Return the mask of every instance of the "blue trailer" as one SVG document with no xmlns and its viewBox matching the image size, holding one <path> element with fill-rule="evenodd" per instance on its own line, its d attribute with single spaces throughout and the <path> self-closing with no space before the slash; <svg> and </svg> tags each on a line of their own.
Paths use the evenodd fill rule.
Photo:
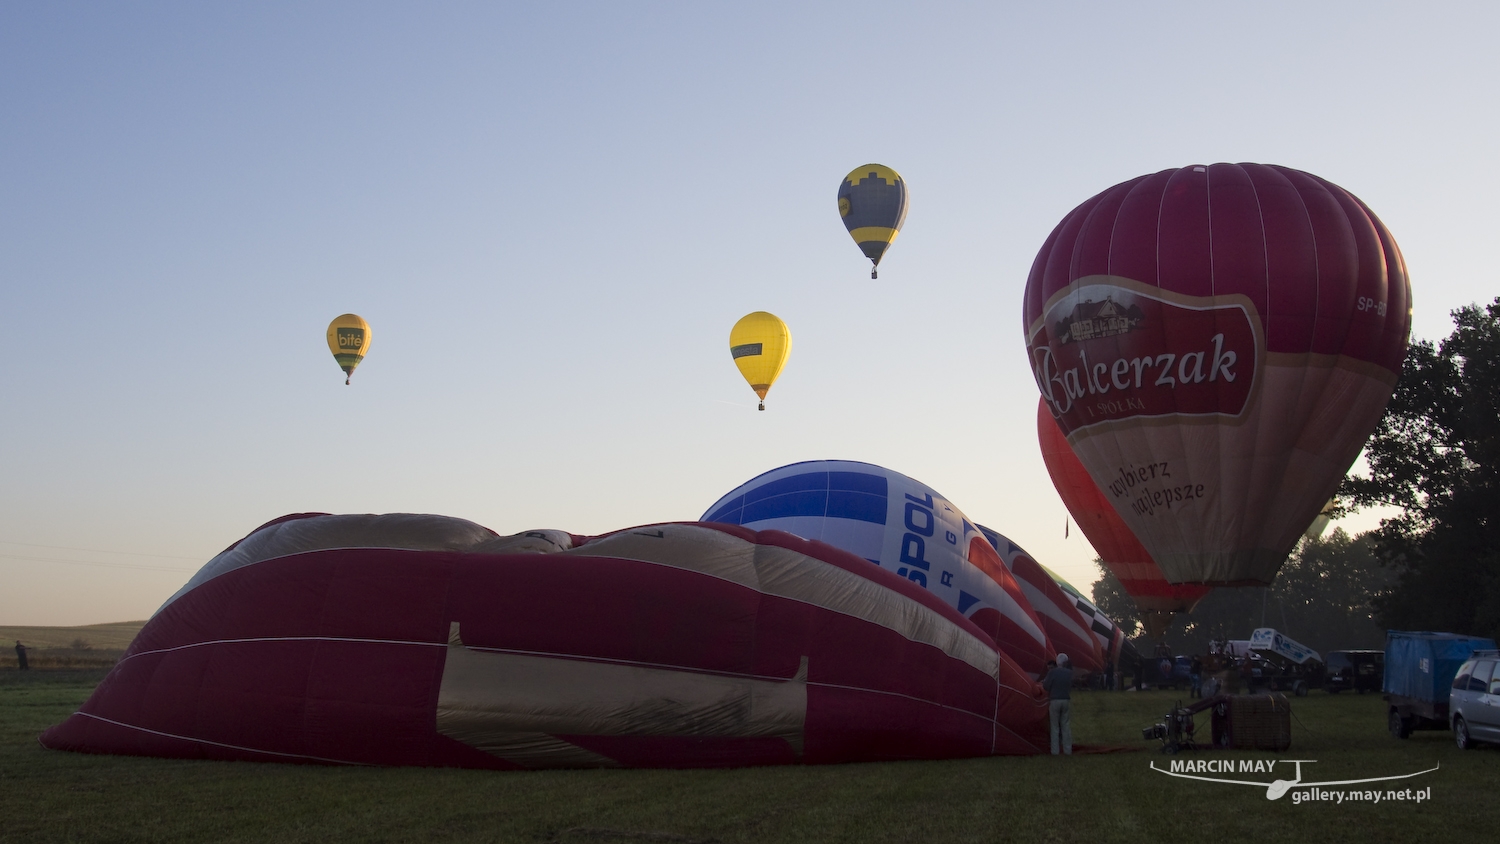
<svg viewBox="0 0 1500 844">
<path fill-rule="evenodd" d="M 1409 632 L 1392 630 L 1387 633 L 1383 690 L 1388 706 L 1388 727 L 1393 737 L 1405 739 L 1416 729 L 1449 729 L 1448 708 L 1450 687 L 1461 664 L 1476 650 L 1496 648 L 1493 639 L 1438 632 Z"/>
</svg>

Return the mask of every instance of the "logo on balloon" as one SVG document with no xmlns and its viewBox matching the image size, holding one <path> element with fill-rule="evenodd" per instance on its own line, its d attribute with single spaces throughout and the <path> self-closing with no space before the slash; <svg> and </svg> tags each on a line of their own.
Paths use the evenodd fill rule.
<svg viewBox="0 0 1500 844">
<path fill-rule="evenodd" d="M 1240 417 L 1248 407 L 1265 354 L 1260 319 L 1252 303 L 1244 296 L 1194 297 L 1171 293 L 1126 279 L 1099 276 L 1097 280 L 1083 279 L 1054 299 L 1033 326 L 1028 343 L 1034 376 L 1044 399 L 1066 435 L 1094 425 L 1132 418 L 1176 415 Z"/>
<path fill-rule="evenodd" d="M 1103 302 L 1085 301 L 1077 305 L 1069 316 L 1056 324 L 1055 329 L 1060 344 L 1119 335 L 1139 328 L 1144 320 L 1144 313 L 1138 305 L 1124 307 L 1114 302 L 1112 296 L 1106 296 Z"/>
</svg>

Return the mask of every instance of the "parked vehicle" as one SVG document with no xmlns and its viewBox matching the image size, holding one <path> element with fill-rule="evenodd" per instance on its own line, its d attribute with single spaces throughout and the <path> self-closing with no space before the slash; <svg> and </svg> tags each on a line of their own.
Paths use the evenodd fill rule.
<svg viewBox="0 0 1500 844">
<path fill-rule="evenodd" d="M 1476 742 L 1500 742 L 1500 650 L 1477 650 L 1459 668 L 1450 690 L 1449 709 L 1450 724 L 1459 750 L 1468 749 Z"/>
<path fill-rule="evenodd" d="M 1262 663 L 1252 668 L 1252 685 L 1262 685 L 1274 691 L 1291 691 L 1296 696 L 1306 696 L 1309 689 L 1321 686 L 1324 676 L 1324 665 L 1319 653 L 1270 628 L 1255 629 L 1248 643 L 1248 650 L 1253 657 L 1259 657 Z"/>
<path fill-rule="evenodd" d="M 1171 688 L 1181 690 L 1189 688 L 1191 684 L 1191 657 L 1183 655 L 1146 657 L 1142 659 L 1140 667 L 1143 685 L 1153 689 Z"/>
<path fill-rule="evenodd" d="M 1382 688 L 1385 652 L 1378 650 L 1343 650 L 1328 653 L 1323 688 L 1332 695 L 1345 690 L 1353 690 L 1360 694 L 1370 691 L 1378 692 Z"/>
<path fill-rule="evenodd" d="M 1395 738 L 1407 738 L 1414 729 L 1450 729 L 1450 690 L 1459 670 L 1476 650 L 1497 648 L 1494 640 L 1448 633 L 1388 631 L 1382 689 L 1387 703 L 1388 729 Z"/>
</svg>

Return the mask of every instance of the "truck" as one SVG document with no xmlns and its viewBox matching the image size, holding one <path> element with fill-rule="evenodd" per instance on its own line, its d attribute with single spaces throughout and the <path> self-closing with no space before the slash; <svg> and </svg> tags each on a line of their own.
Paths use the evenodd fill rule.
<svg viewBox="0 0 1500 844">
<path fill-rule="evenodd" d="M 1459 668 L 1475 650 L 1497 648 L 1493 639 L 1441 632 L 1390 630 L 1387 634 L 1382 689 L 1387 706 L 1388 730 L 1394 738 L 1405 739 L 1415 730 L 1449 730 L 1449 699 L 1450 689 Z"/>
<path fill-rule="evenodd" d="M 1307 695 L 1309 688 L 1321 687 L 1324 674 L 1324 664 L 1318 652 L 1271 628 L 1258 628 L 1253 631 L 1247 646 L 1248 653 L 1260 656 L 1263 664 L 1252 669 L 1253 683 L 1262 684 L 1273 690 L 1289 690 L 1299 697 Z"/>
</svg>

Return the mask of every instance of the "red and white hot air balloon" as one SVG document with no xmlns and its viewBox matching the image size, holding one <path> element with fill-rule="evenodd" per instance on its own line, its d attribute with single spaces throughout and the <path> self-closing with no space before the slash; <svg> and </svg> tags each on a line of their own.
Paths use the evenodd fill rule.
<svg viewBox="0 0 1500 844">
<path fill-rule="evenodd" d="M 1053 648 L 1068 655 L 1074 667 L 1088 673 L 1103 672 L 1112 654 L 1106 654 L 1105 643 L 1091 627 L 1092 615 L 1085 617 L 1073 596 L 1066 592 L 1050 572 L 1011 540 L 988 527 L 975 524 L 990 546 L 998 553 L 1042 625 Z M 1112 631 L 1111 625 L 1103 631 Z"/>
<path fill-rule="evenodd" d="M 1044 462 L 1055 487 L 1072 517 L 1102 560 L 1136 604 L 1148 634 L 1157 640 L 1163 636 L 1173 613 L 1190 611 L 1212 588 L 1198 584 L 1171 584 L 1104 495 L 1072 450 L 1053 417 L 1044 399 L 1038 405 L 1037 423 L 1039 443 Z"/>
<path fill-rule="evenodd" d="M 1410 291 L 1402 255 L 1385 226 L 1360 200 L 1336 185 L 1295 169 L 1259 164 L 1216 164 L 1161 171 L 1119 184 L 1080 204 L 1052 231 L 1034 262 L 1025 291 L 1023 318 L 1029 360 L 1043 397 L 1079 460 L 1171 583 L 1266 585 L 1332 494 L 1383 413 L 1400 371 L 1410 326 Z"/>
</svg>

